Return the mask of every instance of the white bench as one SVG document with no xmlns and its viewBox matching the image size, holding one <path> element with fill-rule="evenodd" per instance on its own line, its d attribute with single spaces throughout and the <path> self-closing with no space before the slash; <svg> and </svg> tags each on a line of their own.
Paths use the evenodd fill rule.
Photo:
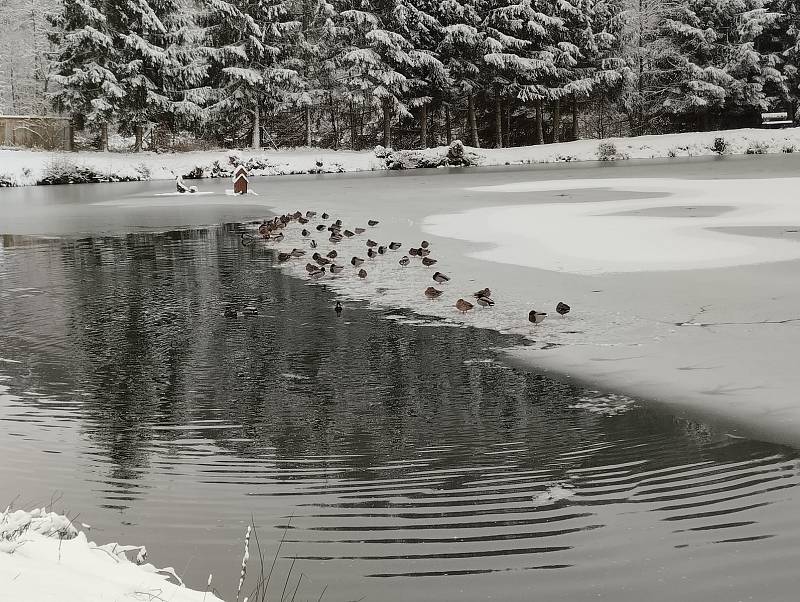
<svg viewBox="0 0 800 602">
<path fill-rule="evenodd" d="M 792 120 L 789 117 L 787 112 L 769 112 L 761 114 L 762 127 L 769 128 L 777 128 L 790 127 L 794 125 Z"/>
</svg>

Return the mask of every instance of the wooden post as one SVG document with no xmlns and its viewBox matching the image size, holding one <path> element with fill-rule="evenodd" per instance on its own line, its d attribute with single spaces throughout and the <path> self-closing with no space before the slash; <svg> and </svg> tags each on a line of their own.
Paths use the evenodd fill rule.
<svg viewBox="0 0 800 602">
<path fill-rule="evenodd" d="M 100 132 L 99 151 L 108 151 L 108 125 L 104 122 L 101 126 Z"/>
<path fill-rule="evenodd" d="M 468 96 L 468 119 L 471 136 L 472 147 L 480 148 L 480 142 L 478 134 L 476 119 L 474 100 L 474 96 L 471 92 Z"/>
</svg>

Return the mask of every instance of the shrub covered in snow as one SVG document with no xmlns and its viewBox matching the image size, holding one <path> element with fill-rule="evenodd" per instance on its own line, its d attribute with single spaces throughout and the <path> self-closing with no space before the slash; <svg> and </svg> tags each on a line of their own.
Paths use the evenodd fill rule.
<svg viewBox="0 0 800 602">
<path fill-rule="evenodd" d="M 625 154 L 618 152 L 616 145 L 610 141 L 601 141 L 598 146 L 597 153 L 598 159 L 602 161 L 612 161 L 625 159 L 629 158 Z"/>
</svg>

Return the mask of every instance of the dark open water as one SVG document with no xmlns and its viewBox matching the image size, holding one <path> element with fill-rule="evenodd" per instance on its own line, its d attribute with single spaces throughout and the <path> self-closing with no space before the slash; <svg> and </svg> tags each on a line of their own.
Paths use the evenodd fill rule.
<svg viewBox="0 0 800 602">
<path fill-rule="evenodd" d="M 504 366 L 493 349 L 520 342 L 495 334 L 352 305 L 337 319 L 327 290 L 282 275 L 266 250 L 241 246 L 234 225 L 103 237 L 38 239 L 6 235 L 0 250 L 0 392 L 0 474 L 0 504 L 51 504 L 90 524 L 94 540 L 146 544 L 155 565 L 172 565 L 193 586 L 202 590 L 211 571 L 219 591 L 230 596 L 237 582 L 244 528 L 252 516 L 268 563 L 283 536 L 276 582 L 278 595 L 294 556 L 293 579 L 304 575 L 297 599 L 316 599 L 326 585 L 325 600 L 560 600 L 665 601 L 794 600 L 800 580 L 797 450 L 727 436 L 710 425 L 692 423 L 618 397 L 588 391 Z M 259 317 L 224 318 L 223 303 L 256 304 Z"/>
</svg>

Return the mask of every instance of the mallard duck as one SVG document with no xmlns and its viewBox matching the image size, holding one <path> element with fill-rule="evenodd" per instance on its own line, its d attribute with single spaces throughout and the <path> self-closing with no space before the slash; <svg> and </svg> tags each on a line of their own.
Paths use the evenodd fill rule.
<svg viewBox="0 0 800 602">
<path fill-rule="evenodd" d="M 326 256 L 331 259 L 333 259 L 337 257 L 337 255 L 338 255 L 336 250 L 330 250 L 332 251 L 328 252 Z"/>
<path fill-rule="evenodd" d="M 409 265 L 410 263 L 410 259 L 408 256 L 404 256 L 399 260 L 399 264 L 404 267 Z"/>
<path fill-rule="evenodd" d="M 438 260 L 433 259 L 428 257 L 423 257 L 422 261 L 423 265 L 430 267 L 431 266 L 437 263 Z"/>
<path fill-rule="evenodd" d="M 332 234 L 329 238 L 329 242 L 334 243 L 332 244 L 337 244 L 342 241 L 342 239 L 341 235 L 336 234 Z"/>
<path fill-rule="evenodd" d="M 359 270 L 358 274 L 359 278 L 363 279 L 367 277 L 367 271 L 362 268 L 362 269 Z"/>
<path fill-rule="evenodd" d="M 340 229 L 343 224 L 343 223 L 341 219 L 337 219 L 336 221 L 335 219 L 334 225 L 338 227 Z"/>
<path fill-rule="evenodd" d="M 379 222 L 378 220 L 368 220 L 368 225 L 372 227 L 376 226 Z"/>
<path fill-rule="evenodd" d="M 412 248 L 409 249 L 409 255 L 413 256 L 417 256 L 419 253 L 418 249 L 412 247 Z"/>
<path fill-rule="evenodd" d="M 569 313 L 571 309 L 570 306 L 563 302 L 558 302 L 557 306 L 556 307 L 556 312 L 563 317 L 564 316 L 568 313 Z"/>
<path fill-rule="evenodd" d="M 403 245 L 399 242 L 394 242 L 394 241 L 389 244 L 389 249 L 393 250 L 397 250 Z"/>
<path fill-rule="evenodd" d="M 462 298 L 459 298 L 456 303 L 455 306 L 460 313 L 465 313 L 474 308 L 473 304 L 467 301 Z"/>
<path fill-rule="evenodd" d="M 385 246 L 378 246 L 377 250 L 378 254 L 385 254 L 387 250 Z"/>
<path fill-rule="evenodd" d="M 482 307 L 490 307 L 494 306 L 495 303 L 491 298 L 483 296 L 479 296 L 481 297 L 477 297 L 476 302 Z"/>
<path fill-rule="evenodd" d="M 344 269 L 344 267 L 335 264 L 331 264 L 329 271 L 333 274 L 337 274 L 341 273 Z"/>
<path fill-rule="evenodd" d="M 320 279 L 325 273 L 325 269 L 326 268 L 322 267 L 317 270 L 317 271 L 310 273 L 310 277 L 313 279 Z"/>
<path fill-rule="evenodd" d="M 330 217 L 328 213 L 322 213 L 321 218 L 321 219 L 326 220 Z"/>
<path fill-rule="evenodd" d="M 305 251 L 301 249 L 293 248 L 292 252 L 291 250 L 291 255 L 294 257 L 301 257 L 305 255 Z"/>
<path fill-rule="evenodd" d="M 264 235 L 268 235 L 270 232 L 270 228 L 268 224 L 265 223 L 260 225 L 258 229 L 258 233 L 263 236 Z"/>
<path fill-rule="evenodd" d="M 369 247 L 374 247 L 378 245 L 378 243 L 370 239 L 369 238 L 366 242 L 366 246 Z"/>
<path fill-rule="evenodd" d="M 431 286 L 429 286 L 424 292 L 425 296 L 431 299 L 435 299 L 442 295 L 443 291 L 437 289 Z"/>
<path fill-rule="evenodd" d="M 318 245 L 314 239 L 313 238 L 310 242 L 310 246 L 312 249 L 316 249 Z"/>
<path fill-rule="evenodd" d="M 351 264 L 355 267 L 359 267 L 363 264 L 365 260 L 361 258 L 354 256 L 351 260 Z"/>
<path fill-rule="evenodd" d="M 487 298 L 491 296 L 491 292 L 489 288 L 487 287 L 472 294 L 476 298 L 483 297 L 487 297 Z"/>
<path fill-rule="evenodd" d="M 316 230 L 321 232 L 325 230 L 326 228 L 324 224 L 319 224 L 321 225 L 316 226 Z"/>
<path fill-rule="evenodd" d="M 324 266 L 329 264 L 333 262 L 321 256 L 320 256 L 316 258 L 315 259 L 316 263 L 320 265 L 320 266 Z"/>
<path fill-rule="evenodd" d="M 431 252 L 430 249 L 420 248 L 418 250 L 417 248 L 417 253 L 420 257 L 424 257 L 430 255 Z"/>
<path fill-rule="evenodd" d="M 344 230 L 343 235 L 349 238 L 354 236 L 354 234 L 352 231 L 348 230 Z"/>
<path fill-rule="evenodd" d="M 310 233 L 307 229 L 303 229 L 301 232 L 301 233 L 303 237 L 307 237 L 311 234 Z"/>
<path fill-rule="evenodd" d="M 337 315 L 341 315 L 342 311 L 343 311 L 343 307 L 340 301 L 336 301 L 336 303 L 334 309 Z"/>
<path fill-rule="evenodd" d="M 307 263 L 305 267 L 306 271 L 310 273 L 318 270 L 319 268 L 320 267 L 311 263 Z"/>
<path fill-rule="evenodd" d="M 287 261 L 293 257 L 292 253 L 287 253 L 279 252 L 277 258 L 279 262 L 283 262 Z"/>
<path fill-rule="evenodd" d="M 369 248 L 367 252 L 367 256 L 371 259 L 375 258 L 377 256 L 377 252 L 372 248 Z"/>
<path fill-rule="evenodd" d="M 441 284 L 449 281 L 450 279 L 449 277 L 442 273 L 438 271 L 434 273 L 432 277 L 437 283 Z"/>
<path fill-rule="evenodd" d="M 529 313 L 528 318 L 531 323 L 536 324 L 541 323 L 545 318 L 547 314 L 546 312 L 539 312 L 535 310 L 531 310 Z"/>
<path fill-rule="evenodd" d="M 421 248 L 426 249 L 428 248 L 430 244 L 427 240 L 423 240 L 420 245 Z"/>
<path fill-rule="evenodd" d="M 354 228 L 355 234 L 362 234 L 367 231 L 366 230 L 366 229 L 359 227 Z"/>
<path fill-rule="evenodd" d="M 311 219 L 317 215 L 317 213 L 313 211 L 307 211 L 305 217 L 309 219 Z"/>
</svg>

